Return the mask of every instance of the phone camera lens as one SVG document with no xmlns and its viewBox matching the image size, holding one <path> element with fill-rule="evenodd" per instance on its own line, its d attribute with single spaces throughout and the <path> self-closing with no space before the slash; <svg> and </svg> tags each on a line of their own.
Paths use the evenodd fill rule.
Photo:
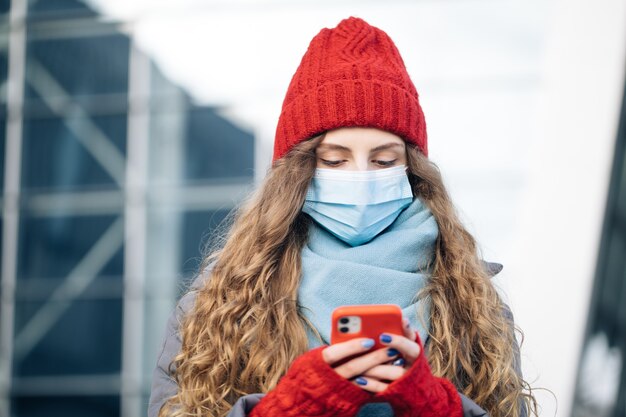
<svg viewBox="0 0 626 417">
<path fill-rule="evenodd" d="M 341 324 L 347 324 L 349 321 L 350 320 L 346 317 L 341 317 L 343 318 L 339 318 L 341 319 L 339 320 Z"/>
<path fill-rule="evenodd" d="M 349 329 L 348 327 L 341 327 L 339 330 L 341 331 L 339 332 L 346 333 L 350 330 Z"/>
</svg>

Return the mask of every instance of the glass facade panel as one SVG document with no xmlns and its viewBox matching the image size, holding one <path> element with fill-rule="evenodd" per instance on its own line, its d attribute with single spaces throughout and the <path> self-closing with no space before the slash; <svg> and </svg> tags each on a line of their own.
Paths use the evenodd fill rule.
<svg viewBox="0 0 626 417">
<path fill-rule="evenodd" d="M 119 188 L 124 179 L 124 174 L 127 118 L 127 114 L 117 114 L 86 117 L 46 118 L 29 118 L 25 120 L 23 129 L 22 174 L 23 187 L 27 189 L 38 189 L 42 191 L 46 189 L 68 190 L 85 189 L 104 189 Z M 72 163 L 68 164 L 69 159 Z"/>
<path fill-rule="evenodd" d="M 121 344 L 123 252 L 123 229 L 115 226 L 116 216 L 50 217 L 33 217 L 23 212 L 20 225 L 15 316 L 14 375 L 18 377 L 29 376 L 112 373 L 119 372 L 121 364 Z"/>
<path fill-rule="evenodd" d="M 115 417 L 120 415 L 119 397 L 113 396 L 76 396 L 72 397 L 64 396 L 21 396 L 14 398 L 12 406 L 16 416 L 25 417 Z"/>
<path fill-rule="evenodd" d="M 1 215 L 0 218 L 0 236 L 2 236 L 4 231 L 3 229 L 4 227 L 4 219 Z M 4 295 L 2 285 L 0 285 L 0 300 L 2 300 Z M 0 239 L 0 253 L 2 253 L 3 247 L 3 239 Z M 0 268 L 2 268 L 2 257 L 0 257 Z"/>
<path fill-rule="evenodd" d="M 232 123 L 218 115 L 214 109 L 208 108 L 195 108 L 188 112 L 188 124 L 185 160 L 185 179 L 193 180 L 240 177 L 241 176 L 252 178 L 253 174 L 252 168 L 254 163 L 251 150 L 254 145 L 253 137 Z M 224 139 L 226 138 L 238 138 L 234 141 Z"/>
<path fill-rule="evenodd" d="M 88 257 L 92 264 L 80 270 L 92 272 L 103 279 L 116 279 L 123 274 L 123 229 L 115 226 L 119 219 L 113 216 L 49 217 L 32 217 L 25 214 L 21 218 L 18 257 L 18 291 L 21 284 L 33 280 L 48 280 L 60 282 L 75 271 L 76 267 Z"/>
<path fill-rule="evenodd" d="M 4 190 L 4 161 L 5 147 L 6 125 L 6 102 L 7 70 L 8 72 L 7 63 L 7 49 L 0 49 L 0 86 L 3 86 L 0 89 L 0 189 Z M 2 13 L 2 9 L 0 8 L 0 13 Z"/>
<path fill-rule="evenodd" d="M 7 67 L 8 62 L 7 57 L 8 49 L 4 49 L 0 46 L 0 85 L 4 85 L 6 83 L 8 74 L 8 65 Z M 2 88 L 0 92 L 0 102 L 6 103 L 6 88 Z M 8 36 L 8 32 L 0 31 L 1 36 Z M 2 114 L 4 115 L 4 111 Z"/>
<path fill-rule="evenodd" d="M 55 18 L 60 19 L 66 19 L 69 17 L 93 17 L 97 16 L 96 12 L 87 7 L 82 1 L 78 0 L 28 0 L 28 11 L 30 18 L 40 18 L 51 19 Z"/>
<path fill-rule="evenodd" d="M 84 300 L 68 297 L 64 300 L 47 300 L 40 302 L 18 302 L 16 306 L 15 323 L 15 345 L 13 371 L 15 377 L 65 376 L 70 375 L 91 375 L 119 373 L 121 366 L 121 343 L 122 305 L 121 299 L 115 300 Z M 51 325 L 51 315 L 54 320 Z"/>
<path fill-rule="evenodd" d="M 61 99 L 73 96 L 120 94 L 125 95 L 128 90 L 128 65 L 130 41 L 126 36 L 119 34 L 114 34 L 102 36 L 76 37 L 43 39 L 39 37 L 30 40 L 30 33 L 27 43 L 26 81 L 27 85 L 25 95 L 27 99 L 38 98 L 44 96 L 52 96 Z"/>
<path fill-rule="evenodd" d="M 201 255 L 205 249 L 205 245 L 210 243 L 210 233 L 216 229 L 224 220 L 228 214 L 230 210 L 217 210 L 209 212 L 191 212 L 185 213 L 183 223 L 183 244 L 181 247 L 181 259 L 185 260 L 181 267 L 182 274 L 186 277 L 192 277 L 199 267 L 202 260 Z"/>
</svg>

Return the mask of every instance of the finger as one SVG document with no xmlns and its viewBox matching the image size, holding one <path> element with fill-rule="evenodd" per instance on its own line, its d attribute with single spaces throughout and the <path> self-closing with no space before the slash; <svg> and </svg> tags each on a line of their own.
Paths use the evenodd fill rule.
<svg viewBox="0 0 626 417">
<path fill-rule="evenodd" d="M 353 382 L 354 384 L 367 391 L 372 392 L 382 392 L 387 388 L 388 384 L 373 378 L 368 377 L 364 376 L 358 376 Z"/>
<path fill-rule="evenodd" d="M 347 341 L 331 345 L 322 350 L 322 356 L 325 362 L 331 365 L 342 360 L 343 359 L 355 354 L 367 352 L 374 346 L 374 340 L 367 338 L 356 338 Z"/>
<path fill-rule="evenodd" d="M 361 376 L 370 377 L 375 378 L 379 380 L 394 381 L 402 376 L 407 370 L 399 366 L 389 365 L 379 365 L 365 371 Z"/>
<path fill-rule="evenodd" d="M 399 351 L 395 349 L 382 348 L 362 355 L 352 359 L 334 368 L 335 372 L 346 379 L 350 379 L 362 374 L 369 369 L 373 367 L 387 362 L 391 359 L 395 359 L 398 357 Z"/>
<path fill-rule="evenodd" d="M 402 336 L 393 334 L 384 333 L 380 335 L 380 341 L 385 345 L 397 349 L 409 364 L 413 362 L 419 356 L 420 352 L 420 348 L 418 344 L 414 341 Z"/>
<path fill-rule="evenodd" d="M 404 336 L 413 341 L 417 340 L 416 339 L 416 335 L 415 332 L 411 326 L 409 320 L 409 319 L 403 317 L 402 322 L 403 322 L 403 326 Z"/>
</svg>

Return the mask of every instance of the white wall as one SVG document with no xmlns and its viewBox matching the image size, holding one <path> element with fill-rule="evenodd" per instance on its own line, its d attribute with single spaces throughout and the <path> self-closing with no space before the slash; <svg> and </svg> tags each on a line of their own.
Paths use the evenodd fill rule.
<svg viewBox="0 0 626 417">
<path fill-rule="evenodd" d="M 509 263 L 510 292 L 520 325 L 525 329 L 527 340 L 524 350 L 526 374 L 538 377 L 537 384 L 552 389 L 560 402 L 557 415 L 569 417 L 576 372 L 589 303 L 603 217 L 622 95 L 626 54 L 626 2 L 619 0 L 560 0 L 556 4 L 554 19 L 550 26 L 542 77 L 543 81 L 538 130 L 532 135 L 527 184 L 520 200 L 518 227 L 513 238 L 514 244 Z M 556 408 L 547 393 L 539 393 L 546 416 L 553 416 Z"/>
</svg>

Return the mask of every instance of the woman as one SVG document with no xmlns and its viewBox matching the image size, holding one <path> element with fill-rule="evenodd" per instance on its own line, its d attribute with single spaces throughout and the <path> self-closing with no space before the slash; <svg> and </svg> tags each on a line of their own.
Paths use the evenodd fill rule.
<svg viewBox="0 0 626 417">
<path fill-rule="evenodd" d="M 201 272 L 169 321 L 164 347 L 155 370 L 149 416 L 364 416 L 523 416 L 536 411 L 536 402 L 521 374 L 512 316 L 489 280 L 502 266 L 481 261 L 475 241 L 460 222 L 435 164 L 428 159 L 426 127 L 417 92 L 393 41 L 382 31 L 352 16 L 332 29 L 323 29 L 313 39 L 290 83 L 277 127 L 272 166 L 262 186 L 238 212 L 221 247 L 206 257 Z M 403 308 L 405 333 L 379 336 L 386 348 L 372 350 L 373 340 L 361 338 L 329 346 L 330 310 L 342 304 L 396 303 Z"/>
</svg>

